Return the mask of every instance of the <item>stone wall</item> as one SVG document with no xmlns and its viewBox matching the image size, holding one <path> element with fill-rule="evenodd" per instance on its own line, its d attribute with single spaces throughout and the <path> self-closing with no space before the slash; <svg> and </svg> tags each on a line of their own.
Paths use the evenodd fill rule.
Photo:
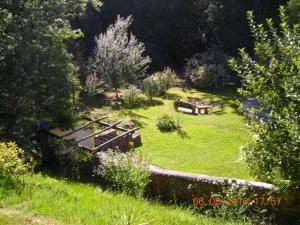
<svg viewBox="0 0 300 225">
<path fill-rule="evenodd" d="M 211 198 L 211 193 L 221 193 L 222 188 L 232 185 L 245 186 L 249 191 L 249 196 L 254 193 L 260 196 L 266 195 L 269 196 L 279 196 L 273 193 L 276 188 L 272 185 L 267 183 L 250 181 L 238 179 L 229 179 L 204 175 L 187 173 L 175 171 L 161 169 L 152 165 L 150 168 L 151 174 L 151 182 L 148 188 L 147 193 L 152 197 L 165 201 L 175 201 L 178 203 L 193 204 L 193 197 L 203 197 L 207 199 Z M 287 197 L 281 199 L 283 199 L 279 207 L 280 211 L 283 215 L 291 215 L 295 216 L 300 215 L 300 197 L 299 193 L 292 193 Z"/>
</svg>

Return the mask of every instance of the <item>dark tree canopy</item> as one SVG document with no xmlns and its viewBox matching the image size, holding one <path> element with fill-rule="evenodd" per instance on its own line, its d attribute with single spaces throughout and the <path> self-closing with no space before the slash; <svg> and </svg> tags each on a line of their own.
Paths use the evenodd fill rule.
<svg viewBox="0 0 300 225">
<path fill-rule="evenodd" d="M 83 11 L 87 1 L 83 0 L 61 1 L 53 0 L 48 1 L 36 0 L 24 0 L 20 1 L 1 1 L 0 6 L 0 94 L 0 111 L 6 132 L 11 132 L 21 119 L 28 118 L 32 118 L 39 119 L 44 117 L 49 118 L 53 118 L 71 105 L 69 100 L 71 92 L 78 88 L 77 70 L 73 63 L 72 55 L 69 54 L 66 42 L 71 39 L 75 39 L 82 36 L 81 30 L 73 30 L 70 25 L 70 20 L 80 15 Z"/>
</svg>

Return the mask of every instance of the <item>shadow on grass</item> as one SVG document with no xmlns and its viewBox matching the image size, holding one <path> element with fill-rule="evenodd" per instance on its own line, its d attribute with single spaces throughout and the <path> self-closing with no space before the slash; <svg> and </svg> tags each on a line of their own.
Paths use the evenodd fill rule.
<svg viewBox="0 0 300 225">
<path fill-rule="evenodd" d="M 190 139 L 190 135 L 187 135 L 189 134 L 181 129 L 179 129 L 178 128 L 177 133 L 182 139 Z"/>
<path fill-rule="evenodd" d="M 182 96 L 175 93 L 168 93 L 164 96 L 162 96 L 163 99 L 170 100 L 178 100 L 182 98 Z"/>
<path fill-rule="evenodd" d="M 210 115 L 223 115 L 227 113 L 223 110 L 219 110 L 217 111 L 212 111 L 214 112 Z"/>
<path fill-rule="evenodd" d="M 141 106 L 140 107 L 144 109 L 146 109 L 150 107 L 163 105 L 164 104 L 163 101 L 157 99 L 147 100 L 144 99 L 141 103 Z"/>
<path fill-rule="evenodd" d="M 110 105 L 113 110 L 130 110 L 142 108 L 143 109 L 148 109 L 150 107 L 163 105 L 164 104 L 163 101 L 156 99 L 148 100 L 144 99 L 140 99 L 136 104 L 137 105 L 129 106 L 124 103 L 120 104 L 121 103 L 111 103 Z"/>
<path fill-rule="evenodd" d="M 144 122 L 143 119 L 150 119 L 147 117 L 142 115 L 132 111 L 133 110 L 123 110 L 119 111 L 119 112 L 121 116 L 126 116 L 130 117 L 131 121 L 138 127 L 141 128 L 143 128 L 148 124 Z"/>
<path fill-rule="evenodd" d="M 196 95 L 205 101 L 214 102 L 220 103 L 224 105 L 224 107 L 231 107 L 234 111 L 234 113 L 241 115 L 243 114 L 238 110 L 238 106 L 235 101 L 235 100 L 239 99 L 239 96 L 237 92 L 236 87 L 228 87 L 230 88 L 225 88 L 221 90 L 199 90 L 199 91 L 194 89 L 188 90 L 185 91 L 185 93 L 193 95 Z M 226 113 L 225 111 L 223 111 L 218 112 L 214 112 L 215 115 L 222 115 Z"/>
</svg>

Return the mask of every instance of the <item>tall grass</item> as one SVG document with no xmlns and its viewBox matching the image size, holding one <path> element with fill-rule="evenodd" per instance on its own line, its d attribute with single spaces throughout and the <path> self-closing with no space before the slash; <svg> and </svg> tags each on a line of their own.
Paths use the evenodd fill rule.
<svg viewBox="0 0 300 225">
<path fill-rule="evenodd" d="M 63 224 L 82 225 L 132 225 L 136 224 L 163 225 L 206 225 L 229 224 L 239 224 L 237 223 L 221 222 L 221 220 L 197 214 L 188 209 L 179 207 L 171 207 L 163 206 L 158 203 L 150 202 L 121 194 L 115 194 L 107 191 L 103 191 L 100 187 L 91 185 L 74 183 L 68 181 L 55 179 L 50 177 L 39 175 L 27 175 L 24 179 L 26 185 L 23 191 L 20 193 L 0 187 L 0 208 L 12 210 L 22 213 L 24 215 L 28 214 L 37 216 L 60 222 Z M 1 215 L 0 209 L 0 222 L 6 221 L 4 224 L 14 224 L 13 217 L 10 223 L 8 215 Z"/>
</svg>

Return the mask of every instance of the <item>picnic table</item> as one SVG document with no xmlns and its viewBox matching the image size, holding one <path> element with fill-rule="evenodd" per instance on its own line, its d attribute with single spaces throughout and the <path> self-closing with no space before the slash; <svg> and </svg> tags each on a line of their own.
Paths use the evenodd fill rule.
<svg viewBox="0 0 300 225">
<path fill-rule="evenodd" d="M 188 97 L 188 102 L 191 104 L 195 105 L 196 108 L 199 114 L 207 114 L 209 113 L 209 109 L 213 108 L 212 107 L 210 103 L 209 105 L 209 102 L 206 102 L 198 98 Z M 205 113 L 202 113 L 203 112 Z"/>
<path fill-rule="evenodd" d="M 202 114 L 209 114 L 210 111 L 212 113 L 214 108 L 221 108 L 219 109 L 223 110 L 223 104 L 215 102 L 210 102 L 204 101 L 198 98 L 188 97 L 188 102 L 186 102 L 178 100 L 174 102 L 174 105 L 177 111 L 182 111 L 186 113 L 190 113 L 195 115 Z"/>
<path fill-rule="evenodd" d="M 209 113 L 209 109 L 211 109 L 211 105 L 199 104 L 195 104 L 199 114 L 208 114 Z M 205 111 L 204 112 L 204 113 L 201 112 Z"/>
</svg>

